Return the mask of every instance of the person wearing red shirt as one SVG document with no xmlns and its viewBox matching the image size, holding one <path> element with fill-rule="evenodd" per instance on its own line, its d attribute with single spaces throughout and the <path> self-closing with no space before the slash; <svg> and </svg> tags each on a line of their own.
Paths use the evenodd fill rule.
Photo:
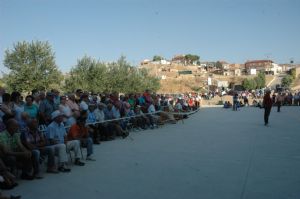
<svg viewBox="0 0 300 199">
<path fill-rule="evenodd" d="M 96 160 L 92 157 L 93 151 L 93 141 L 91 137 L 89 136 L 88 127 L 86 127 L 86 118 L 80 117 L 79 116 L 76 123 L 72 125 L 68 133 L 68 139 L 71 140 L 80 140 L 81 146 L 86 147 L 87 149 L 87 155 L 86 160 L 94 161 Z"/>
</svg>

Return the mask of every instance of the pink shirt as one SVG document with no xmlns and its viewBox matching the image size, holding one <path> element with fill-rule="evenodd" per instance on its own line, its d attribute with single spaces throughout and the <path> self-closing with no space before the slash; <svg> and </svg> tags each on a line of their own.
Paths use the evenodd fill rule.
<svg viewBox="0 0 300 199">
<path fill-rule="evenodd" d="M 76 103 L 70 100 L 67 100 L 66 105 L 69 106 L 72 111 L 75 111 L 73 110 L 78 111 L 81 109 L 79 109 L 79 105 Z"/>
</svg>

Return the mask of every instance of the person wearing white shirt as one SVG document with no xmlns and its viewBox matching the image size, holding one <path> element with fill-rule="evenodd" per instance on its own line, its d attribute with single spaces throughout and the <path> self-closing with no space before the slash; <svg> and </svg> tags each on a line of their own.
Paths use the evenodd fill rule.
<svg viewBox="0 0 300 199">
<path fill-rule="evenodd" d="M 153 113 L 151 114 L 147 114 L 147 116 L 149 119 L 150 128 L 152 129 L 157 126 L 155 123 L 157 122 L 154 122 L 158 120 L 158 116 L 157 118 L 156 115 L 152 114 L 156 112 L 155 107 L 153 104 L 154 103 L 151 103 L 148 108 L 148 113 Z"/>
<path fill-rule="evenodd" d="M 73 118 L 73 114 L 70 107 L 66 104 L 66 96 L 61 96 L 60 99 L 60 103 L 59 108 L 60 112 L 64 115 L 64 123 L 66 126 L 70 126 L 76 123 L 76 121 L 74 117 Z"/>
<path fill-rule="evenodd" d="M 88 109 L 88 107 L 89 99 L 87 94 L 83 94 L 82 97 L 82 101 L 80 103 L 80 110 L 84 110 L 87 111 Z"/>
</svg>

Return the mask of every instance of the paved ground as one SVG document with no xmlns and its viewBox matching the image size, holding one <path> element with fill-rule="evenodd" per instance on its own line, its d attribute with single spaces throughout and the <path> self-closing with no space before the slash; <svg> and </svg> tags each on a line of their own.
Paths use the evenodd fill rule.
<svg viewBox="0 0 300 199">
<path fill-rule="evenodd" d="M 133 140 L 129 139 L 107 142 L 95 147 L 97 162 L 88 162 L 85 167 L 79 167 L 73 166 L 71 174 L 46 175 L 44 179 L 30 182 L 20 181 L 20 185 L 10 193 L 22 195 L 24 199 L 82 198 L 125 199 L 255 199 L 300 199 L 300 107 L 283 107 L 282 113 L 278 113 L 272 110 L 270 120 L 270 127 L 265 127 L 262 122 L 263 110 L 255 108 L 245 108 L 237 112 L 220 108 L 204 108 L 184 122 L 173 125 L 169 125 L 159 129 L 145 131 L 137 133 L 132 133 Z"/>
</svg>

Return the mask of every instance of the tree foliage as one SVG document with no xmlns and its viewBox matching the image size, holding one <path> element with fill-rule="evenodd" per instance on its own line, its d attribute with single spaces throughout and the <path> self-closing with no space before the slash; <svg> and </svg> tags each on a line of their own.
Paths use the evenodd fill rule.
<svg viewBox="0 0 300 199">
<path fill-rule="evenodd" d="M 283 87 L 288 87 L 292 84 L 293 80 L 293 77 L 290 75 L 286 75 L 286 76 L 282 78 L 282 82 L 281 82 Z"/>
<path fill-rule="evenodd" d="M 73 68 L 71 70 L 65 81 L 65 89 L 68 91 L 74 91 L 79 88 L 83 89 L 84 90 L 96 92 L 100 90 L 101 91 L 105 90 L 104 86 L 106 81 L 106 77 L 105 76 L 107 72 L 107 68 L 105 64 L 86 56 L 85 56 L 77 61 L 77 65 Z"/>
<path fill-rule="evenodd" d="M 256 83 L 256 88 L 260 89 L 265 87 L 266 82 L 265 75 L 264 73 L 259 73 L 254 79 Z"/>
<path fill-rule="evenodd" d="M 150 89 L 154 91 L 159 90 L 159 80 L 153 77 L 149 76 L 147 71 L 144 69 L 141 70 L 137 68 L 132 66 L 126 61 L 125 57 L 121 57 L 117 62 L 109 63 L 104 63 L 96 60 L 90 57 L 86 56 L 79 60 L 74 68 L 72 68 L 68 78 L 66 79 L 65 84 L 65 89 L 71 92 L 79 88 L 97 93 L 102 92 L 119 92 L 124 93 L 137 92 L 141 92 L 146 89 Z"/>
<path fill-rule="evenodd" d="M 221 69 L 223 68 L 223 66 L 221 62 L 219 61 L 217 61 L 216 64 L 216 68 Z"/>
<path fill-rule="evenodd" d="M 55 63 L 55 57 L 52 51 L 51 47 L 48 42 L 32 41 L 31 43 L 23 41 L 18 43 L 14 44 L 13 48 L 5 51 L 4 64 L 9 70 L 9 74 L 5 75 L 4 78 L 9 90 L 24 92 L 29 92 L 34 89 L 47 89 L 51 87 L 55 87 L 59 85 L 63 78 L 61 73 L 58 69 Z"/>
<path fill-rule="evenodd" d="M 246 80 L 243 80 L 242 86 L 245 88 L 243 89 L 250 90 L 256 89 L 257 85 L 256 81 L 253 79 L 245 79 Z"/>
<path fill-rule="evenodd" d="M 265 74 L 263 73 L 259 73 L 258 76 L 253 79 L 244 79 L 242 83 L 242 86 L 245 88 L 243 89 L 250 90 L 264 88 L 265 86 Z"/>
<path fill-rule="evenodd" d="M 5 81 L 3 77 L 1 78 L 0 79 L 0 88 L 5 86 L 5 82 L 4 84 Z"/>
<path fill-rule="evenodd" d="M 153 57 L 153 61 L 160 61 L 164 59 L 162 56 L 156 55 L 154 56 Z"/>
<path fill-rule="evenodd" d="M 292 78 L 292 79 L 296 79 L 296 69 L 294 68 L 290 70 L 290 74 Z"/>
<path fill-rule="evenodd" d="M 185 59 L 187 64 L 193 64 L 199 62 L 200 58 L 198 55 L 187 54 L 186 56 L 185 54 Z"/>
</svg>

